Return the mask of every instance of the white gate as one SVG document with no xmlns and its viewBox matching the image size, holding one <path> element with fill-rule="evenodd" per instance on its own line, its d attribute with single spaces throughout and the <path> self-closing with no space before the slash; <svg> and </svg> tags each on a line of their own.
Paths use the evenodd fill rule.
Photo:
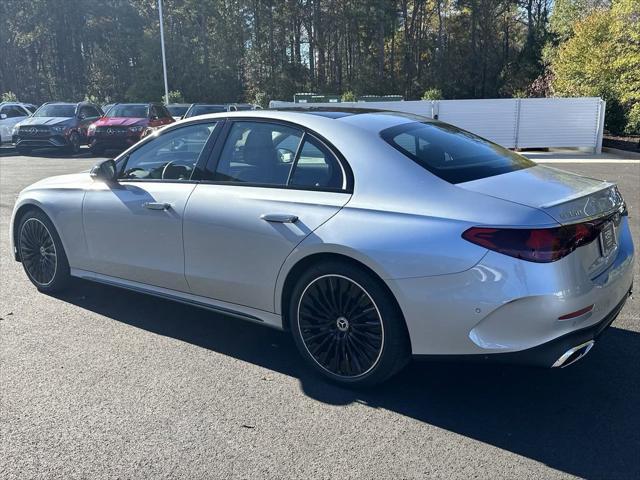
<svg viewBox="0 0 640 480">
<path fill-rule="evenodd" d="M 354 102 L 305 104 L 304 107 L 352 107 L 382 109 L 416 114 L 433 118 L 455 125 L 509 148 L 527 148 L 570 147 L 589 148 L 599 154 L 601 150 L 604 121 L 605 102 L 596 96 L 575 98 L 482 99 L 472 100 L 400 101 L 396 102 Z M 292 102 L 271 101 L 270 108 L 276 108 L 303 106 Z"/>
</svg>

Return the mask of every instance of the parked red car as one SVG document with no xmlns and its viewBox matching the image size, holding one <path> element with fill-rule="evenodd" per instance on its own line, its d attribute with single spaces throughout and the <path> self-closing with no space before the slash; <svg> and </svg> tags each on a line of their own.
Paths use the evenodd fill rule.
<svg viewBox="0 0 640 480">
<path fill-rule="evenodd" d="M 150 128 L 158 128 L 171 123 L 175 121 L 165 106 L 160 103 L 119 103 L 110 107 L 104 116 L 89 126 L 87 134 L 89 146 L 94 154 L 101 154 L 108 149 L 120 149 L 127 148 L 140 140 L 144 132 Z"/>
</svg>

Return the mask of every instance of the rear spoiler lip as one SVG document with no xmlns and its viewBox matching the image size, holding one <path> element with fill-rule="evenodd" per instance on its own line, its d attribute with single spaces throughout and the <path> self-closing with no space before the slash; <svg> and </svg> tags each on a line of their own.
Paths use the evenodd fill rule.
<svg viewBox="0 0 640 480">
<path fill-rule="evenodd" d="M 563 198 L 540 206 L 540 208 L 546 209 L 547 208 L 558 206 L 565 204 L 574 200 L 589 196 L 599 191 L 603 191 L 612 187 L 616 187 L 615 183 L 603 181 L 599 184 L 588 188 L 572 195 Z"/>
<path fill-rule="evenodd" d="M 619 192 L 616 184 L 609 182 L 604 182 L 584 190 L 576 194 L 548 204 L 542 205 L 540 208 L 559 222 L 564 225 L 584 222 L 608 216 L 616 212 L 623 213 L 625 208 L 625 204 L 623 199 Z"/>
</svg>

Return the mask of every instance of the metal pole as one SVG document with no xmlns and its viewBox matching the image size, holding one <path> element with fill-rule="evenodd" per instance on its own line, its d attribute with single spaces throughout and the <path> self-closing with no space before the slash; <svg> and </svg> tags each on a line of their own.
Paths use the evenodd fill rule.
<svg viewBox="0 0 640 480">
<path fill-rule="evenodd" d="M 166 60 L 164 38 L 163 17 L 162 4 L 162 0 L 158 0 L 159 18 L 160 27 L 161 45 L 162 56 L 163 70 L 164 81 L 165 99 L 165 104 L 169 104 L 167 73 Z"/>
</svg>

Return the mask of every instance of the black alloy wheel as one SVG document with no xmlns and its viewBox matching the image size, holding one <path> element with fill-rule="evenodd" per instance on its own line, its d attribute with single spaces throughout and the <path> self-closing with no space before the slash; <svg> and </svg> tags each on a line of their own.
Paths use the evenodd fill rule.
<svg viewBox="0 0 640 480">
<path fill-rule="evenodd" d="M 317 265 L 302 275 L 293 291 L 289 308 L 289 315 L 292 333 L 297 346 L 302 355 L 315 370 L 334 382 L 354 386 L 370 386 L 384 381 L 404 367 L 410 358 L 410 345 L 403 317 L 390 293 L 379 279 L 356 265 L 334 262 Z"/>
<path fill-rule="evenodd" d="M 70 280 L 70 270 L 67 258 L 61 241 L 55 228 L 47 216 L 41 211 L 34 208 L 26 212 L 21 218 L 17 227 L 16 244 L 20 260 L 29 279 L 42 292 L 56 292 L 65 288 Z"/>
<path fill-rule="evenodd" d="M 19 244 L 21 260 L 29 276 L 37 285 L 45 287 L 49 285 L 54 279 L 57 269 L 58 264 L 56 248 L 52 235 L 42 221 L 36 218 L 30 218 L 22 223 L 20 234 L 20 240 Z"/>
<path fill-rule="evenodd" d="M 300 333 L 305 346 L 318 365 L 335 375 L 353 377 L 365 374 L 375 366 L 381 356 L 384 339 L 384 328 L 379 310 L 374 301 L 364 288 L 354 281 L 344 276 L 334 274 L 319 277 L 307 286 L 300 299 L 298 313 Z"/>
</svg>

